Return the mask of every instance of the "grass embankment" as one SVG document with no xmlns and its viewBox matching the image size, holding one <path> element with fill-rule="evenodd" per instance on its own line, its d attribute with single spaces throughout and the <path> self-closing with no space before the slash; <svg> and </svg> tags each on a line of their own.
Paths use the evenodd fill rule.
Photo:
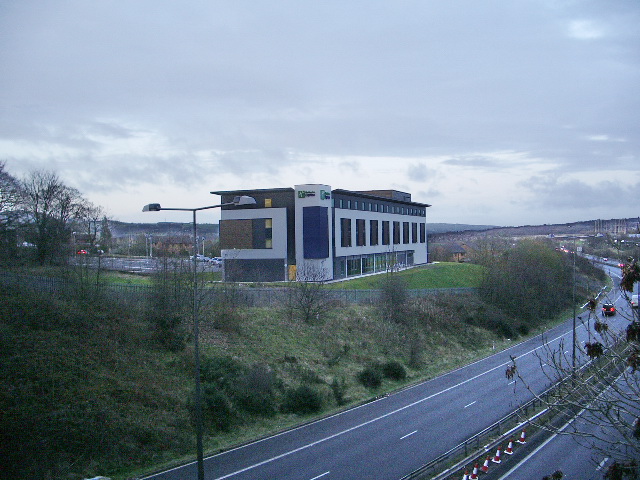
<svg viewBox="0 0 640 480">
<path fill-rule="evenodd" d="M 124 311 L 106 299 L 94 298 L 88 303 L 43 297 L 4 289 L 0 317 L 0 359 L 3 365 L 0 388 L 0 406 L 3 410 L 0 449 L 9 468 L 0 478 L 54 478 L 77 479 L 104 474 L 118 480 L 191 458 L 195 449 L 190 416 L 192 403 L 193 357 L 188 338 L 185 349 L 173 353 L 160 347 L 153 327 L 140 312 Z M 213 316 L 201 315 L 201 343 L 203 364 L 220 368 L 219 358 L 226 358 L 228 383 L 224 384 L 217 373 L 205 381 L 205 415 L 207 422 L 205 449 L 213 452 L 358 403 L 407 384 L 433 376 L 469 362 L 507 344 L 507 340 L 489 330 L 475 326 L 508 323 L 509 319 L 495 314 L 472 293 L 457 296 L 441 295 L 424 302 L 415 317 L 402 324 L 382 319 L 375 308 L 368 306 L 334 306 L 312 324 L 299 322 L 277 309 L 244 309 L 233 312 L 241 320 L 229 332 L 213 329 Z M 403 272 L 411 288 L 477 285 L 479 273 L 474 265 L 444 264 Z M 383 376 L 378 387 L 365 387 L 358 377 L 366 368 L 391 362 L 402 365 L 406 377 Z M 313 408 L 296 409 L 300 391 L 313 394 Z M 222 424 L 217 416 L 221 411 L 227 415 Z M 375 288 L 375 276 L 366 279 Z"/>
</svg>

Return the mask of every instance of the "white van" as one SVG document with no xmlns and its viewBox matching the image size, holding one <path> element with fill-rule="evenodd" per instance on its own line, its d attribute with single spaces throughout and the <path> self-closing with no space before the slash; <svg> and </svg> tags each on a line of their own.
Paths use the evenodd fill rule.
<svg viewBox="0 0 640 480">
<path fill-rule="evenodd" d="M 631 304 L 632 308 L 638 308 L 638 294 L 633 294 L 631 300 Z"/>
</svg>

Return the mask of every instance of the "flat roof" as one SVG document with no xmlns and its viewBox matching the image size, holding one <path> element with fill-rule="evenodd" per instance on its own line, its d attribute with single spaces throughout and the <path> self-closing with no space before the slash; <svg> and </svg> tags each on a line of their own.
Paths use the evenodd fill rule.
<svg viewBox="0 0 640 480">
<path fill-rule="evenodd" d="M 294 192 L 294 189 L 290 187 L 284 187 L 280 188 L 260 189 L 226 190 L 228 191 L 212 191 L 209 193 L 214 194 L 220 195 L 241 194 L 259 193 L 278 192 Z"/>
<path fill-rule="evenodd" d="M 331 191 L 334 193 L 352 196 L 374 200 L 391 202 L 405 204 L 422 207 L 431 207 L 431 205 L 417 202 L 400 200 L 392 198 L 388 196 L 380 195 L 376 195 L 371 192 L 353 191 L 341 189 L 335 189 Z M 390 190 L 380 191 L 381 192 L 390 192 Z"/>
<path fill-rule="evenodd" d="M 391 192 L 395 192 L 395 190 L 354 191 L 342 189 L 332 189 L 332 193 L 359 197 L 374 200 L 390 202 L 421 207 L 431 207 L 431 205 L 417 202 L 395 199 L 390 196 L 386 196 Z M 223 191 L 211 191 L 210 194 L 223 195 L 246 195 L 266 193 L 277 192 L 294 192 L 294 188 L 290 187 L 279 187 L 281 188 L 257 189 L 227 190 Z"/>
</svg>

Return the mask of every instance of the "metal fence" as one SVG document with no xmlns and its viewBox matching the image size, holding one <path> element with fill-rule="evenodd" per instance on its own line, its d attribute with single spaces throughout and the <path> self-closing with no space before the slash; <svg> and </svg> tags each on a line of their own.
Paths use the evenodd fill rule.
<svg viewBox="0 0 640 480">
<path fill-rule="evenodd" d="M 153 291 L 153 287 L 144 285 L 109 284 L 101 283 L 97 277 L 83 281 L 70 279 L 25 275 L 0 270 L 0 282 L 3 284 L 45 293 L 55 293 L 72 292 L 91 293 L 92 288 L 96 293 L 107 294 L 111 299 L 129 302 L 145 300 Z M 249 307 L 270 306 L 276 306 L 287 302 L 291 294 L 295 289 L 297 284 L 293 283 L 289 286 L 272 287 L 237 284 L 216 283 L 203 286 L 200 290 L 203 300 L 209 300 L 219 293 L 223 293 L 233 290 L 233 298 L 238 304 Z M 345 289 L 323 288 L 317 293 L 328 301 L 341 304 L 374 304 L 379 300 L 382 290 L 372 289 Z M 474 288 L 443 288 L 439 289 L 417 289 L 407 291 L 410 296 L 416 298 L 432 295 L 447 294 L 455 294 L 473 292 Z"/>
</svg>

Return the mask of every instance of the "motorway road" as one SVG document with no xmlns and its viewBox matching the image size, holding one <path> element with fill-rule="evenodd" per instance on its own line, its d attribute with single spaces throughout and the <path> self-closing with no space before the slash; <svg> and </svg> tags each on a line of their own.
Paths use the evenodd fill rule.
<svg viewBox="0 0 640 480">
<path fill-rule="evenodd" d="M 396 480 L 415 470 L 511 412 L 519 403 L 527 401 L 533 395 L 518 380 L 507 381 L 504 371 L 512 356 L 517 357 L 518 372 L 536 392 L 543 392 L 551 383 L 544 371 L 544 340 L 553 349 L 561 348 L 570 355 L 572 334 L 570 319 L 560 325 L 524 342 L 467 366 L 364 405 L 309 424 L 205 459 L 205 475 L 207 479 L 260 480 L 286 479 L 291 480 L 312 480 L 365 479 Z M 154 480 L 175 480 L 196 478 L 196 464 L 189 465 L 147 477 Z M 623 330 L 628 323 L 620 314 L 607 320 L 611 329 Z M 588 339 L 585 326 L 579 325 L 577 331 L 578 341 L 583 343 Z"/>
<path fill-rule="evenodd" d="M 524 480 L 541 479 L 546 475 L 550 475 L 557 470 L 563 472 L 565 480 L 579 479 L 584 480 L 602 480 L 604 474 L 613 461 L 609 456 L 593 448 L 589 442 L 593 440 L 561 434 L 553 434 L 547 441 L 543 443 L 526 457 L 510 468 L 504 475 L 500 476 L 498 480 Z M 578 431 L 588 433 L 595 433 L 600 427 L 579 417 L 575 421 Z M 575 425 L 566 424 L 563 431 L 567 431 Z M 615 431 L 610 434 L 615 436 Z"/>
<path fill-rule="evenodd" d="M 499 480 L 526 480 L 540 478 L 557 470 L 563 472 L 566 480 L 576 479 L 585 480 L 602 480 L 604 474 L 613 462 L 612 456 L 617 454 L 619 458 L 629 458 L 627 447 L 622 443 L 615 442 L 621 436 L 614 428 L 606 425 L 602 426 L 596 417 L 588 411 L 583 411 L 575 418 L 570 420 L 560 429 L 560 433 L 555 433 L 537 447 L 523 459 L 519 459 Z M 595 436 L 594 438 L 573 436 L 568 433 L 575 431 Z M 627 425 L 631 426 L 634 418 L 626 418 Z M 626 384 L 623 380 L 617 388 L 624 389 Z M 608 443 L 596 438 L 608 437 Z"/>
</svg>

